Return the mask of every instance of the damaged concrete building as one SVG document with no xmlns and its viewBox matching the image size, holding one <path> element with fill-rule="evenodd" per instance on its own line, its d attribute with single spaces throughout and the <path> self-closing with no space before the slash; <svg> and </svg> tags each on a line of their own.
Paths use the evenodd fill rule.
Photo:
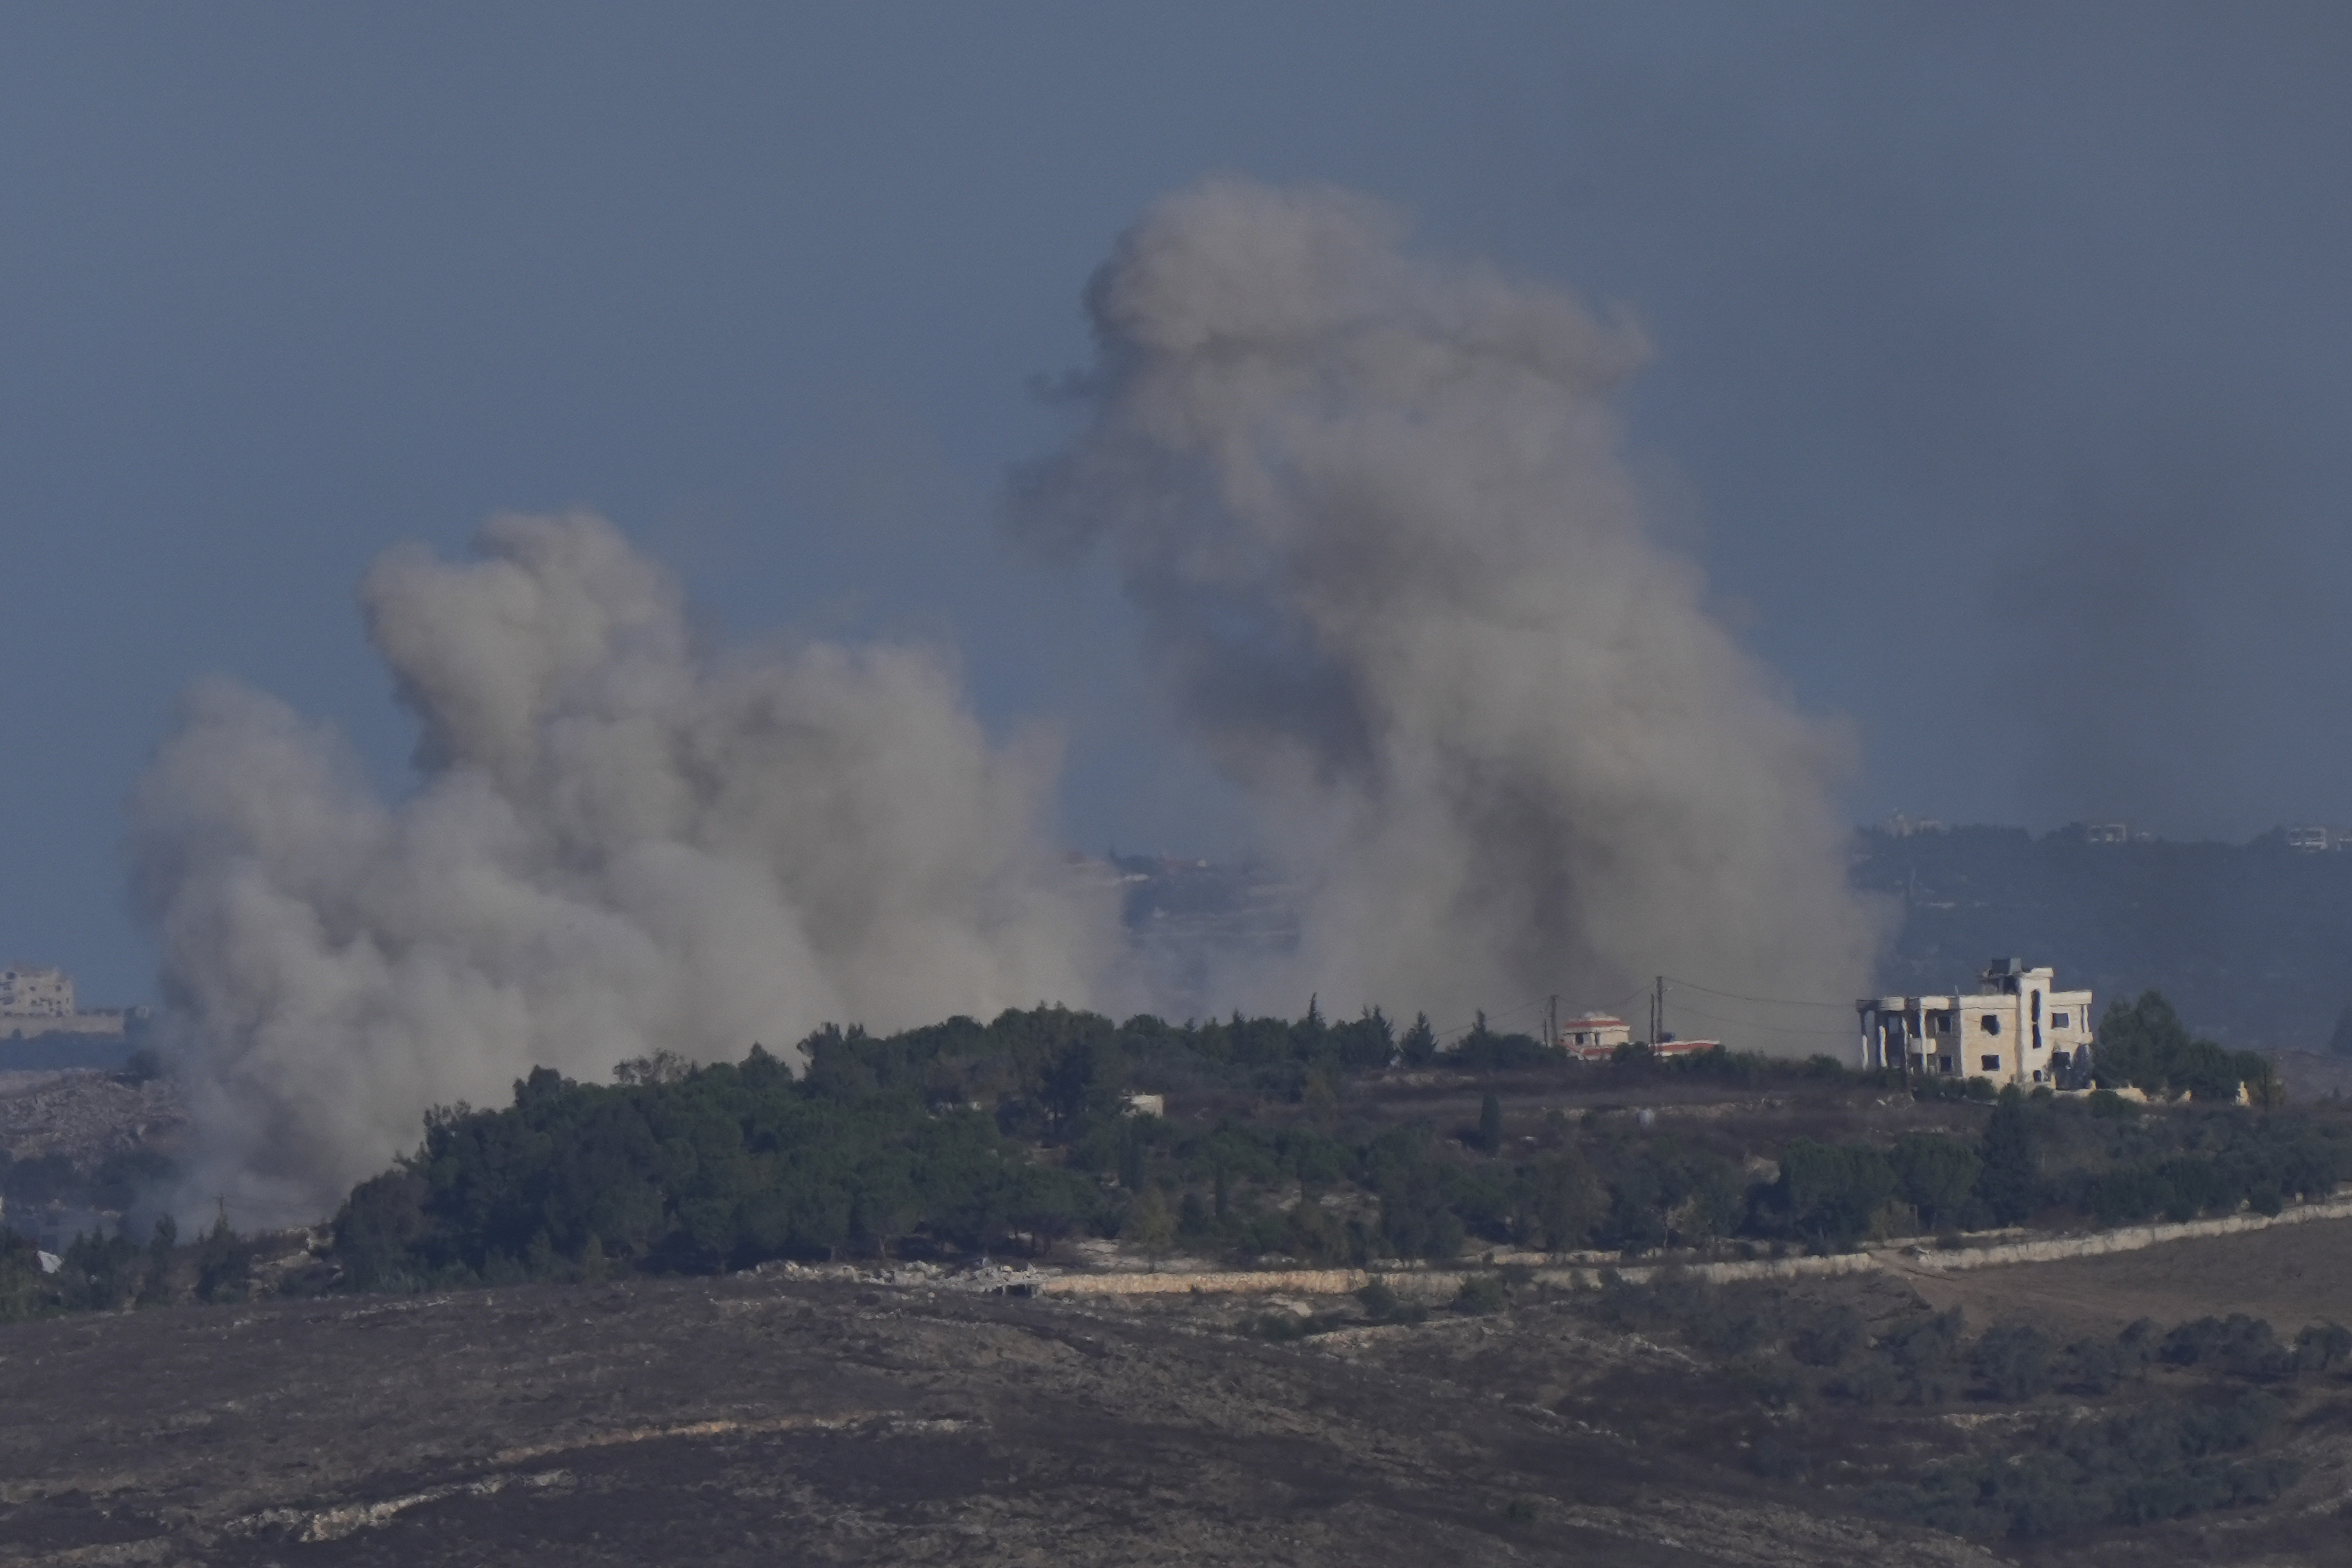
<svg viewBox="0 0 2352 1568">
<path fill-rule="evenodd" d="M 2090 990 L 2058 991 L 2050 967 L 2028 968 L 2020 958 L 1995 958 L 1981 973 L 1977 993 L 1857 999 L 1863 1068 L 1896 1068 L 1920 1077 L 1986 1078 L 1998 1086 L 2087 1088 L 2094 1026 Z"/>
</svg>

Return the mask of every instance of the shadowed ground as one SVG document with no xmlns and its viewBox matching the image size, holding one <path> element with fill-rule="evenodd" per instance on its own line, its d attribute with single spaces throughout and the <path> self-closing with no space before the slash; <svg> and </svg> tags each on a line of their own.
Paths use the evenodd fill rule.
<svg viewBox="0 0 2352 1568">
<path fill-rule="evenodd" d="M 407 1299 L 355 1299 L 53 1321 L 0 1330 L 7 1416 L 0 1430 L 0 1561 L 418 1563 L 489 1562 L 1289 1563 L 1957 1563 L 1988 1561 L 1973 1548 L 1862 1520 L 1664 1449 L 1653 1451 L 1548 1408 L 1583 1376 L 1665 1352 L 1591 1342 L 1576 1317 L 1542 1311 L 1270 1344 L 1233 1334 L 1230 1307 L 1102 1313 L 1059 1303 L 872 1292 L 740 1278 L 720 1282 L 530 1289 Z"/>
</svg>

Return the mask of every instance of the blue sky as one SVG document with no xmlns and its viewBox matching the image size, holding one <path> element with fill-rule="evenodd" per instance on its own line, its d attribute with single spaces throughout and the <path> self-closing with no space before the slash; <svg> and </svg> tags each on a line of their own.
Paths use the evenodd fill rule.
<svg viewBox="0 0 2352 1568">
<path fill-rule="evenodd" d="M 1065 833 L 1078 846 L 1232 852 L 1241 817 L 1153 717 L 1124 607 L 1098 576 L 1022 557 L 994 522 L 1006 468 L 1055 443 L 1065 416 L 1034 384 L 1087 359 L 1079 293 L 1119 231 L 1159 195 L 1209 172 L 1349 185 L 1412 211 L 1422 246 L 1558 283 L 1643 324 L 1656 358 L 1625 398 L 1631 450 L 1655 489 L 1660 529 L 1704 563 L 1724 613 L 1808 709 L 1852 724 L 1851 812 L 2029 823 L 2124 814 L 2176 835 L 2245 836 L 2283 820 L 2352 820 L 2343 584 L 2352 580 L 2352 305 L 2347 305 L 2352 14 L 2333 6 L 1267 5 L 11 6 L 0 20 L 0 533 L 10 572 L 0 632 L 9 868 L 0 879 L 0 955 L 68 963 L 99 999 L 143 999 L 152 962 L 124 892 L 121 805 L 188 680 L 227 671 L 343 728 L 394 791 L 413 737 L 361 635 L 352 588 L 368 560 L 402 538 L 457 551 L 490 511 L 592 507 L 678 571 L 719 636 L 901 634 L 952 643 L 991 725 L 1049 717 L 1067 731 Z"/>
</svg>

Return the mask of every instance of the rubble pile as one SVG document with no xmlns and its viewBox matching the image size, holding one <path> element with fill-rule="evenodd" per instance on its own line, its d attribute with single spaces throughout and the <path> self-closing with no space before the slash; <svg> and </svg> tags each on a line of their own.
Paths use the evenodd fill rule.
<svg viewBox="0 0 2352 1568">
<path fill-rule="evenodd" d="M 0 1152 L 19 1162 L 59 1153 L 82 1168 L 93 1166 L 111 1154 L 140 1148 L 169 1147 L 184 1133 L 187 1121 L 185 1107 L 174 1087 L 163 1078 L 135 1081 L 125 1075 L 89 1069 L 0 1072 Z"/>
</svg>

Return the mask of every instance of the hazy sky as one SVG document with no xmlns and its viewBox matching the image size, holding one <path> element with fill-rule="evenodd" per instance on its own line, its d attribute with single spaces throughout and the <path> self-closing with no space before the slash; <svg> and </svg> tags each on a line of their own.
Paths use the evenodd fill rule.
<svg viewBox="0 0 2352 1568">
<path fill-rule="evenodd" d="M 1007 468 L 1054 446 L 1070 416 L 1035 388 L 1087 358 L 1079 294 L 1117 235 L 1156 196 L 1211 171 L 1349 185 L 1415 213 L 1423 247 L 1566 285 L 1643 325 L 1656 354 L 1623 405 L 1664 531 L 1704 562 L 1723 610 L 1809 710 L 1851 721 L 1850 812 L 2027 823 L 2127 815 L 2170 834 L 2242 837 L 2283 820 L 2352 820 L 2352 691 L 2344 679 L 2352 566 L 2352 11 L 2340 6 L 1282 5 L 14 6 L 0 12 L 0 712 L 5 713 L 0 956 L 68 963 L 97 1000 L 145 998 L 152 962 L 123 894 L 121 804 L 191 678 L 228 671 L 345 729 L 394 789 L 412 739 L 353 610 L 359 573 L 401 538 L 455 551 L 493 510 L 595 508 L 679 572 L 719 634 L 893 633 L 953 643 L 992 726 L 1047 716 L 1067 731 L 1066 837 L 1081 847 L 1232 851 L 1239 816 L 1150 715 L 1129 614 L 1105 582 L 1023 557 L 995 521 Z"/>
</svg>

